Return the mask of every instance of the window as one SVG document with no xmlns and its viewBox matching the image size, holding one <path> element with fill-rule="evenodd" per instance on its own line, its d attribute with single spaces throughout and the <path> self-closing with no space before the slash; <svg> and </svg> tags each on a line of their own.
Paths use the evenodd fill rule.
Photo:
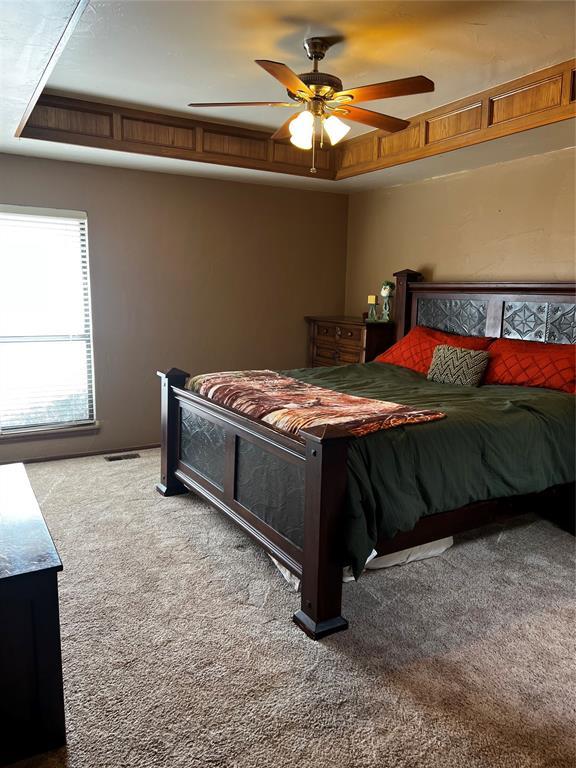
<svg viewBox="0 0 576 768">
<path fill-rule="evenodd" d="M 27 208 L 0 205 L 0 436 L 22 430 L 59 428 L 93 423 L 95 418 L 94 405 L 90 301 L 86 214 L 77 212 Z"/>
</svg>

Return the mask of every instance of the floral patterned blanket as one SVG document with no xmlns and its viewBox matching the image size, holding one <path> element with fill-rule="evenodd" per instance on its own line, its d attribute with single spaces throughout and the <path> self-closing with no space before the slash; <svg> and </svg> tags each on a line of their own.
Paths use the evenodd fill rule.
<svg viewBox="0 0 576 768">
<path fill-rule="evenodd" d="M 417 408 L 379 400 L 354 396 L 312 385 L 269 370 L 247 370 L 204 374 L 187 379 L 186 388 L 243 414 L 260 420 L 287 433 L 298 436 L 301 430 L 315 426 L 338 425 L 345 435 L 359 436 L 405 424 L 427 422 L 443 418 L 445 414 L 439 411 Z"/>
</svg>

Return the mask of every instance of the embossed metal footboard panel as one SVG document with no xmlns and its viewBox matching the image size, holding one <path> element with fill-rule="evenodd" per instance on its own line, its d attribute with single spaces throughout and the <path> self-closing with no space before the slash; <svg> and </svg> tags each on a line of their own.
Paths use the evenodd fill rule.
<svg viewBox="0 0 576 768">
<path fill-rule="evenodd" d="M 175 390 L 179 406 L 179 444 L 176 476 L 188 487 L 198 491 L 239 523 L 264 547 L 294 573 L 301 576 L 305 496 L 305 447 L 301 442 L 278 435 L 283 444 L 273 443 L 263 437 L 259 425 L 244 418 L 245 424 L 239 424 L 240 419 L 216 414 L 214 404 L 204 405 L 197 396 L 183 390 Z"/>
</svg>

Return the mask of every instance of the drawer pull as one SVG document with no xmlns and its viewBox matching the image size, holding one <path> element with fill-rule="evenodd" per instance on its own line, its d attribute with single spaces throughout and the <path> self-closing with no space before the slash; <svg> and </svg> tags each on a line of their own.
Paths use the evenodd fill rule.
<svg viewBox="0 0 576 768">
<path fill-rule="evenodd" d="M 340 336 L 342 332 L 341 333 L 341 328 L 337 326 L 335 331 L 336 335 Z"/>
<path fill-rule="evenodd" d="M 328 329 L 327 327 L 323 327 L 321 332 L 325 335 L 329 334 L 328 333 Z"/>
<path fill-rule="evenodd" d="M 353 332 L 351 331 L 347 331 L 346 335 L 349 337 L 352 337 L 353 336 Z"/>
</svg>

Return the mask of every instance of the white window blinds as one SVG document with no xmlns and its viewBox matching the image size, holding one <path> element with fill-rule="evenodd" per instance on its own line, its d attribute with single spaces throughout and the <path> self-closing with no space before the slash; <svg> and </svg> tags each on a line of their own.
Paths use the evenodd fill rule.
<svg viewBox="0 0 576 768">
<path fill-rule="evenodd" d="M 95 419 L 94 406 L 90 300 L 86 214 L 77 212 L 36 209 L 0 205 L 0 434 L 21 430 L 38 429 L 90 423 Z"/>
</svg>

